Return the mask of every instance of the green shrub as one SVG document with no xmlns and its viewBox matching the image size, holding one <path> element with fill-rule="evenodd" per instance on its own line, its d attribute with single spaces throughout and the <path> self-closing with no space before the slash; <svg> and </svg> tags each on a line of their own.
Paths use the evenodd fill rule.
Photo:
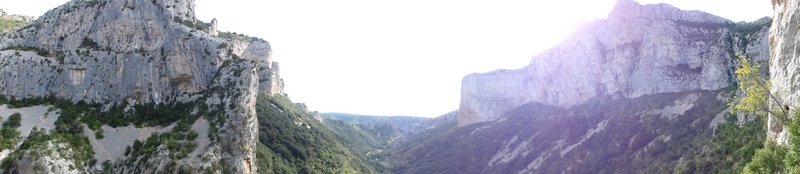
<svg viewBox="0 0 800 174">
<path fill-rule="evenodd" d="M 783 165 L 783 161 L 787 150 L 785 146 L 777 145 L 773 142 L 768 142 L 763 149 L 757 150 L 750 163 L 745 166 L 743 173 L 750 174 L 765 174 L 782 173 L 784 170 Z"/>
<path fill-rule="evenodd" d="M 7 121 L 3 123 L 3 125 L 4 127 L 9 126 L 15 128 L 21 126 L 21 114 L 17 113 L 15 113 L 11 115 Z"/>
<path fill-rule="evenodd" d="M 103 129 L 97 129 L 95 132 L 95 138 L 98 139 L 103 139 L 104 137 L 104 133 Z"/>
<path fill-rule="evenodd" d="M 1 51 L 9 50 L 26 51 L 32 51 L 37 53 L 37 55 L 44 57 L 50 57 L 51 55 L 50 51 L 45 50 L 41 48 L 30 46 L 11 46 L 13 47 L 8 47 L 1 49 L 0 50 Z"/>
<path fill-rule="evenodd" d="M 87 37 L 85 37 L 82 41 L 80 46 L 78 47 L 81 48 L 85 48 L 100 49 L 100 46 L 95 42 Z"/>
</svg>

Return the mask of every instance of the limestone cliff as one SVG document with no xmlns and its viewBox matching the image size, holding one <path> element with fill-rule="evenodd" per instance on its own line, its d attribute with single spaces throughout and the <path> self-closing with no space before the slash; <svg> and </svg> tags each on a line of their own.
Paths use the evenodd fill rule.
<svg viewBox="0 0 800 174">
<path fill-rule="evenodd" d="M 240 58 L 259 61 L 265 70 L 271 66 L 270 47 L 267 42 L 259 39 L 242 38 L 230 39 L 211 36 L 201 29 L 205 24 L 194 19 L 193 1 L 136 1 L 132 0 L 84 1 L 75 0 L 48 12 L 26 28 L 3 36 L 0 46 L 4 51 L 0 55 L 7 58 L 0 60 L 0 65 L 5 65 L 0 72 L 4 78 L 0 82 L 0 94 L 7 96 L 22 97 L 44 96 L 53 95 L 75 101 L 84 100 L 88 102 L 107 103 L 117 103 L 125 101 L 132 103 L 190 101 L 207 88 L 219 68 L 225 60 Z M 262 71 L 263 76 L 269 77 L 268 71 Z M 272 79 L 260 78 L 266 82 Z"/>
<path fill-rule="evenodd" d="M 220 171 L 238 173 L 256 173 L 255 151 L 258 134 L 258 125 L 255 114 L 256 93 L 278 94 L 283 95 L 283 84 L 278 73 L 277 63 L 271 60 L 271 48 L 269 43 L 261 39 L 217 31 L 216 19 L 209 24 L 196 19 L 194 13 L 194 0 L 74 0 L 49 11 L 26 27 L 0 35 L 0 96 L 17 99 L 53 97 L 79 103 L 89 103 L 101 105 L 106 108 L 124 107 L 124 113 L 134 113 L 142 105 L 158 106 L 185 103 L 203 103 L 192 111 L 192 115 L 210 110 L 206 117 L 210 122 L 197 121 L 219 130 L 216 134 L 209 134 L 210 142 L 198 147 L 197 155 L 178 159 L 162 146 L 149 158 L 122 159 L 118 156 L 112 156 L 106 169 L 112 165 L 121 172 L 140 173 L 160 173 L 173 170 L 176 164 L 180 169 L 198 172 L 205 171 Z M 42 165 L 53 162 L 38 162 L 34 163 L 17 161 L 17 170 L 24 170 L 26 166 L 51 167 Z M 118 165 L 125 160 L 134 161 L 136 165 L 130 166 Z M 109 146 L 101 143 L 92 144 L 96 147 Z M 131 144 L 117 144 L 123 148 Z M 98 163 L 95 168 L 102 169 Z"/>
<path fill-rule="evenodd" d="M 769 65 L 771 85 L 772 85 L 771 92 L 777 96 L 780 103 L 772 102 L 777 105 L 785 105 L 791 108 L 797 107 L 800 100 L 800 85 L 797 84 L 800 72 L 800 64 L 796 46 L 800 37 L 798 20 L 800 20 L 800 1 L 794 0 L 772 0 L 774 12 L 773 17 L 773 24 L 770 30 L 769 38 L 770 58 Z M 785 125 L 779 122 L 771 116 L 768 123 L 768 137 L 782 144 L 788 141 L 787 133 Z"/>
<path fill-rule="evenodd" d="M 461 100 L 458 120 L 459 126 L 480 122 L 495 120 L 504 113 L 525 103 L 534 102 L 566 108 L 585 102 L 592 98 L 609 96 L 621 98 L 633 98 L 653 94 L 699 90 L 715 90 L 727 87 L 734 83 L 733 70 L 736 55 L 745 55 L 758 61 L 764 61 L 767 57 L 766 36 L 769 19 L 763 19 L 754 23 L 736 23 L 701 11 L 683 11 L 667 4 L 641 5 L 631 0 L 620 0 L 606 19 L 598 20 L 584 25 L 556 46 L 532 58 L 530 65 L 514 70 L 499 70 L 487 73 L 467 75 L 462 81 Z"/>
</svg>

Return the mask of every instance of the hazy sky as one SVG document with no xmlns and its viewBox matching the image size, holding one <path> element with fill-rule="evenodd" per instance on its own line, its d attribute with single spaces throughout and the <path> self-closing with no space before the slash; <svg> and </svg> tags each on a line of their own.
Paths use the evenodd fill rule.
<svg viewBox="0 0 800 174">
<path fill-rule="evenodd" d="M 378 115 L 406 115 L 434 117 L 457 109 L 460 103 L 460 79 L 469 73 L 521 67 L 529 63 L 530 57 L 556 44 L 579 24 L 606 16 L 617 0 L 580 0 L 568 1 L 546 0 L 347 0 L 196 0 L 196 16 L 205 22 L 217 17 L 221 30 L 242 33 L 263 38 L 270 42 L 273 48 L 273 59 L 279 62 L 287 93 L 293 101 L 307 103 L 310 109 L 325 112 L 343 112 Z M 704 11 L 736 21 L 750 21 L 773 14 L 768 0 L 637 0 L 641 3 L 668 3 L 683 9 Z M 0 7 L 10 13 L 38 16 L 50 9 L 66 2 L 66 0 L 0 0 Z"/>
</svg>

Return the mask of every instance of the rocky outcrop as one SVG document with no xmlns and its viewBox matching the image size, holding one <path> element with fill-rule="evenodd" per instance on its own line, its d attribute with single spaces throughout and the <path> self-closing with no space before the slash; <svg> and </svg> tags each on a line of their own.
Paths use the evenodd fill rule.
<svg viewBox="0 0 800 174">
<path fill-rule="evenodd" d="M 72 1 L 47 13 L 27 27 L 17 32 L 4 35 L 0 47 L 7 51 L 1 51 L 0 68 L 0 95 L 22 98 L 46 96 L 52 95 L 77 101 L 82 100 L 95 103 L 119 103 L 126 100 L 132 103 L 163 103 L 192 101 L 208 87 L 218 70 L 225 60 L 239 58 L 259 61 L 265 70 L 271 66 L 270 47 L 267 42 L 259 39 L 242 40 L 214 37 L 201 30 L 197 26 L 208 25 L 194 19 L 193 1 L 170 1 L 164 0 L 146 1 L 107 0 L 109 1 Z M 272 79 L 262 78 L 267 83 Z"/>
<path fill-rule="evenodd" d="M 800 86 L 797 82 L 800 80 L 800 64 L 796 46 L 799 42 L 800 34 L 800 25 L 798 21 L 800 17 L 800 1 L 796 0 L 772 0 L 774 12 L 772 25 L 769 36 L 770 60 L 769 65 L 771 85 L 772 85 L 770 92 L 778 97 L 778 101 L 771 101 L 772 104 L 780 106 L 783 105 L 793 108 L 800 106 Z M 768 138 L 782 144 L 787 143 L 788 139 L 786 126 L 778 121 L 774 117 L 770 117 L 768 124 Z"/>
<path fill-rule="evenodd" d="M 80 173 L 75 166 L 78 165 L 73 163 L 73 160 L 68 159 L 74 152 L 63 143 L 54 144 L 53 142 L 47 142 L 45 149 L 49 149 L 51 150 L 31 151 L 26 152 L 20 159 L 16 161 L 15 165 L 18 173 L 53 173 L 76 174 Z"/>
<path fill-rule="evenodd" d="M 211 88 L 224 88 L 230 86 L 230 84 L 238 84 L 233 89 L 225 90 L 211 95 L 206 102 L 210 107 L 217 107 L 221 106 L 225 109 L 221 116 L 224 121 L 218 125 L 211 125 L 216 127 L 220 127 L 220 134 L 216 137 L 217 141 L 215 146 L 219 146 L 222 151 L 221 158 L 224 164 L 229 164 L 233 168 L 228 172 L 239 173 L 256 173 L 256 166 L 255 159 L 256 145 L 258 138 L 258 122 L 255 107 L 258 90 L 258 74 L 256 70 L 258 65 L 255 61 L 242 61 L 222 70 L 220 78 L 213 83 Z"/>
<path fill-rule="evenodd" d="M 214 19 L 212 19 L 208 28 L 208 34 L 212 36 L 218 36 L 219 31 L 218 30 L 218 23 L 215 17 Z"/>
<path fill-rule="evenodd" d="M 757 60 L 766 60 L 767 51 L 766 38 L 768 18 L 760 22 L 737 24 L 725 19 L 699 11 L 683 11 L 667 4 L 641 5 L 631 0 L 620 0 L 607 18 L 589 23 L 583 26 L 556 46 L 532 58 L 530 65 L 514 70 L 501 70 L 480 74 L 471 74 L 463 78 L 461 102 L 458 117 L 459 126 L 496 119 L 504 113 L 525 103 L 534 102 L 566 108 L 585 102 L 593 98 L 607 96 L 626 98 L 636 98 L 644 95 L 699 90 L 715 90 L 727 87 L 734 83 L 733 70 L 736 55 L 745 55 Z"/>
<path fill-rule="evenodd" d="M 109 159 L 119 172 L 140 173 L 160 173 L 178 169 L 197 172 L 256 173 L 255 152 L 258 133 L 255 109 L 256 94 L 283 95 L 283 83 L 278 73 L 277 63 L 271 61 L 271 45 L 265 40 L 242 35 L 218 32 L 215 20 L 208 24 L 194 18 L 194 0 L 73 0 L 48 12 L 28 26 L 0 36 L 0 96 L 21 99 L 52 96 L 77 102 L 102 104 L 105 108 L 125 106 L 126 112 L 133 112 L 135 106 L 150 104 L 202 103 L 212 110 L 203 118 L 211 119 L 207 124 L 219 131 L 207 136 L 212 140 L 195 155 L 177 159 L 167 148 L 160 146 L 150 158 L 126 159 L 136 163 L 132 166 L 123 166 L 119 159 Z M 58 167 L 57 163 L 43 162 L 16 167 L 21 170 L 27 167 Z M 196 114 L 201 109 L 195 109 L 191 114 Z M 59 170 L 55 173 L 70 172 Z"/>
</svg>

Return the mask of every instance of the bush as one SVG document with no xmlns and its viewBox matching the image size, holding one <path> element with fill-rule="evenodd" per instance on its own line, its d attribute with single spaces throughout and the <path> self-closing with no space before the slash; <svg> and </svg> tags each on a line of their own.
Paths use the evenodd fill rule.
<svg viewBox="0 0 800 174">
<path fill-rule="evenodd" d="M 8 120 L 4 123 L 3 124 L 4 128 L 5 126 L 9 126 L 15 128 L 21 126 L 21 114 L 17 113 L 15 113 L 11 115 Z"/>
<path fill-rule="evenodd" d="M 95 138 L 98 139 L 102 139 L 104 138 L 104 134 L 102 133 L 104 133 L 103 129 L 97 129 L 95 132 Z"/>
<path fill-rule="evenodd" d="M 8 47 L 1 49 L 0 50 L 1 51 L 9 50 L 28 51 L 32 51 L 37 53 L 37 55 L 44 57 L 50 57 L 51 55 L 50 51 L 45 50 L 37 47 L 27 46 L 11 46 L 13 47 Z M 18 53 L 17 55 L 19 55 Z"/>
<path fill-rule="evenodd" d="M 764 148 L 757 150 L 750 163 L 745 166 L 743 173 L 751 174 L 764 174 L 781 173 L 784 171 L 783 164 L 783 160 L 787 151 L 786 147 L 779 145 L 777 145 L 773 142 L 767 142 Z"/>
<path fill-rule="evenodd" d="M 78 47 L 81 48 L 89 48 L 98 49 L 100 48 L 98 44 L 92 40 L 87 37 L 85 37 L 82 41 L 80 46 Z"/>
</svg>

